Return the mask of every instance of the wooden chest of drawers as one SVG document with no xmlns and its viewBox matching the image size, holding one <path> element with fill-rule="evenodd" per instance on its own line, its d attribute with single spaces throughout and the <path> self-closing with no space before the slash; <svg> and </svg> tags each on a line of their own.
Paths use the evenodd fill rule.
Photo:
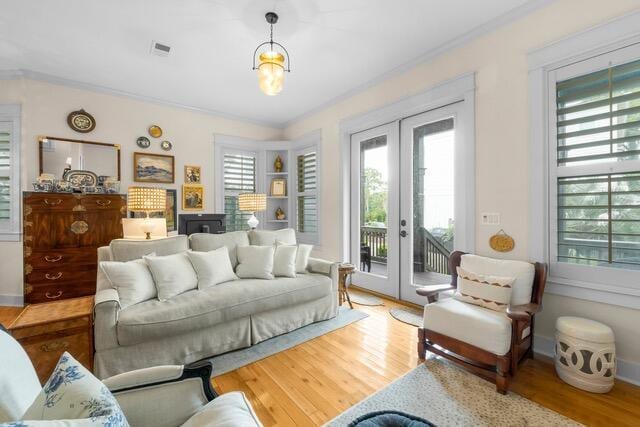
<svg viewBox="0 0 640 427">
<path fill-rule="evenodd" d="M 23 347 L 29 356 L 41 382 L 47 380 L 61 355 L 66 351 L 87 368 L 93 370 L 93 297 L 84 297 L 47 303 L 28 305 L 9 327 L 9 332 Z"/>
<path fill-rule="evenodd" d="M 126 215 L 126 197 L 122 195 L 49 193 L 25 192 L 23 196 L 24 268 L 24 298 L 26 303 L 37 303 L 94 294 L 97 270 L 97 247 L 108 245 L 111 240 L 122 237 L 121 219 Z"/>
</svg>

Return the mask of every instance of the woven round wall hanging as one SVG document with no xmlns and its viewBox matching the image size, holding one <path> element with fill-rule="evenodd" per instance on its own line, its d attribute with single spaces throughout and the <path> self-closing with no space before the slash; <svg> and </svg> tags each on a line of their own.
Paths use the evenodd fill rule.
<svg viewBox="0 0 640 427">
<path fill-rule="evenodd" d="M 514 239 L 501 229 L 499 232 L 492 236 L 489 240 L 490 247 L 496 251 L 501 252 L 508 252 L 514 249 L 515 245 Z"/>
</svg>

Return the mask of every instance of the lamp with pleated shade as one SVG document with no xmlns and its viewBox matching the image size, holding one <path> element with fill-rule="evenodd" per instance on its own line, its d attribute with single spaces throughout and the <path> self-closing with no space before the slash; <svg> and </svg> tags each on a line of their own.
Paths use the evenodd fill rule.
<svg viewBox="0 0 640 427">
<path fill-rule="evenodd" d="M 241 193 L 238 197 L 239 210 L 245 212 L 251 212 L 252 214 L 247 223 L 251 229 L 255 229 L 259 225 L 259 220 L 255 216 L 255 212 L 266 211 L 266 194 L 258 193 Z"/>
<path fill-rule="evenodd" d="M 151 239 L 151 233 L 154 227 L 153 223 L 148 216 L 150 212 L 164 211 L 166 207 L 166 189 L 147 187 L 129 187 L 127 197 L 127 207 L 129 211 L 136 212 L 145 212 L 146 216 L 142 225 L 143 232 L 145 233 L 147 239 Z"/>
</svg>

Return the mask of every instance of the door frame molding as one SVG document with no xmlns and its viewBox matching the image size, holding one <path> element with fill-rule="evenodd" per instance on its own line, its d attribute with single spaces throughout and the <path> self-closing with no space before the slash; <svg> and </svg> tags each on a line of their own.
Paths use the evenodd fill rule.
<svg viewBox="0 0 640 427">
<path fill-rule="evenodd" d="M 339 231 L 341 240 L 340 251 L 340 260 L 351 261 L 350 248 L 351 225 L 350 192 L 351 138 L 352 134 L 383 125 L 455 103 L 462 102 L 463 105 L 460 110 L 461 135 L 464 139 L 464 144 L 467 149 L 464 156 L 464 164 L 461 169 L 467 171 L 464 178 L 465 196 L 463 200 L 465 216 L 461 229 L 466 236 L 465 247 L 457 249 L 471 252 L 475 251 L 475 73 L 468 73 L 453 79 L 443 82 L 417 94 L 404 98 L 392 103 L 340 121 L 339 126 L 340 156 L 341 160 L 339 181 L 341 193 L 339 200 L 339 210 L 340 214 Z"/>
</svg>

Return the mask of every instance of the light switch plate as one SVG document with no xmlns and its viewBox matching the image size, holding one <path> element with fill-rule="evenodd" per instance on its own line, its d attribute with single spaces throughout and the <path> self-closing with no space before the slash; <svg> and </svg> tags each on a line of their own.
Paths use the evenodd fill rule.
<svg viewBox="0 0 640 427">
<path fill-rule="evenodd" d="M 498 213 L 482 213 L 481 216 L 481 224 L 484 225 L 499 225 L 500 223 L 500 214 Z"/>
</svg>

